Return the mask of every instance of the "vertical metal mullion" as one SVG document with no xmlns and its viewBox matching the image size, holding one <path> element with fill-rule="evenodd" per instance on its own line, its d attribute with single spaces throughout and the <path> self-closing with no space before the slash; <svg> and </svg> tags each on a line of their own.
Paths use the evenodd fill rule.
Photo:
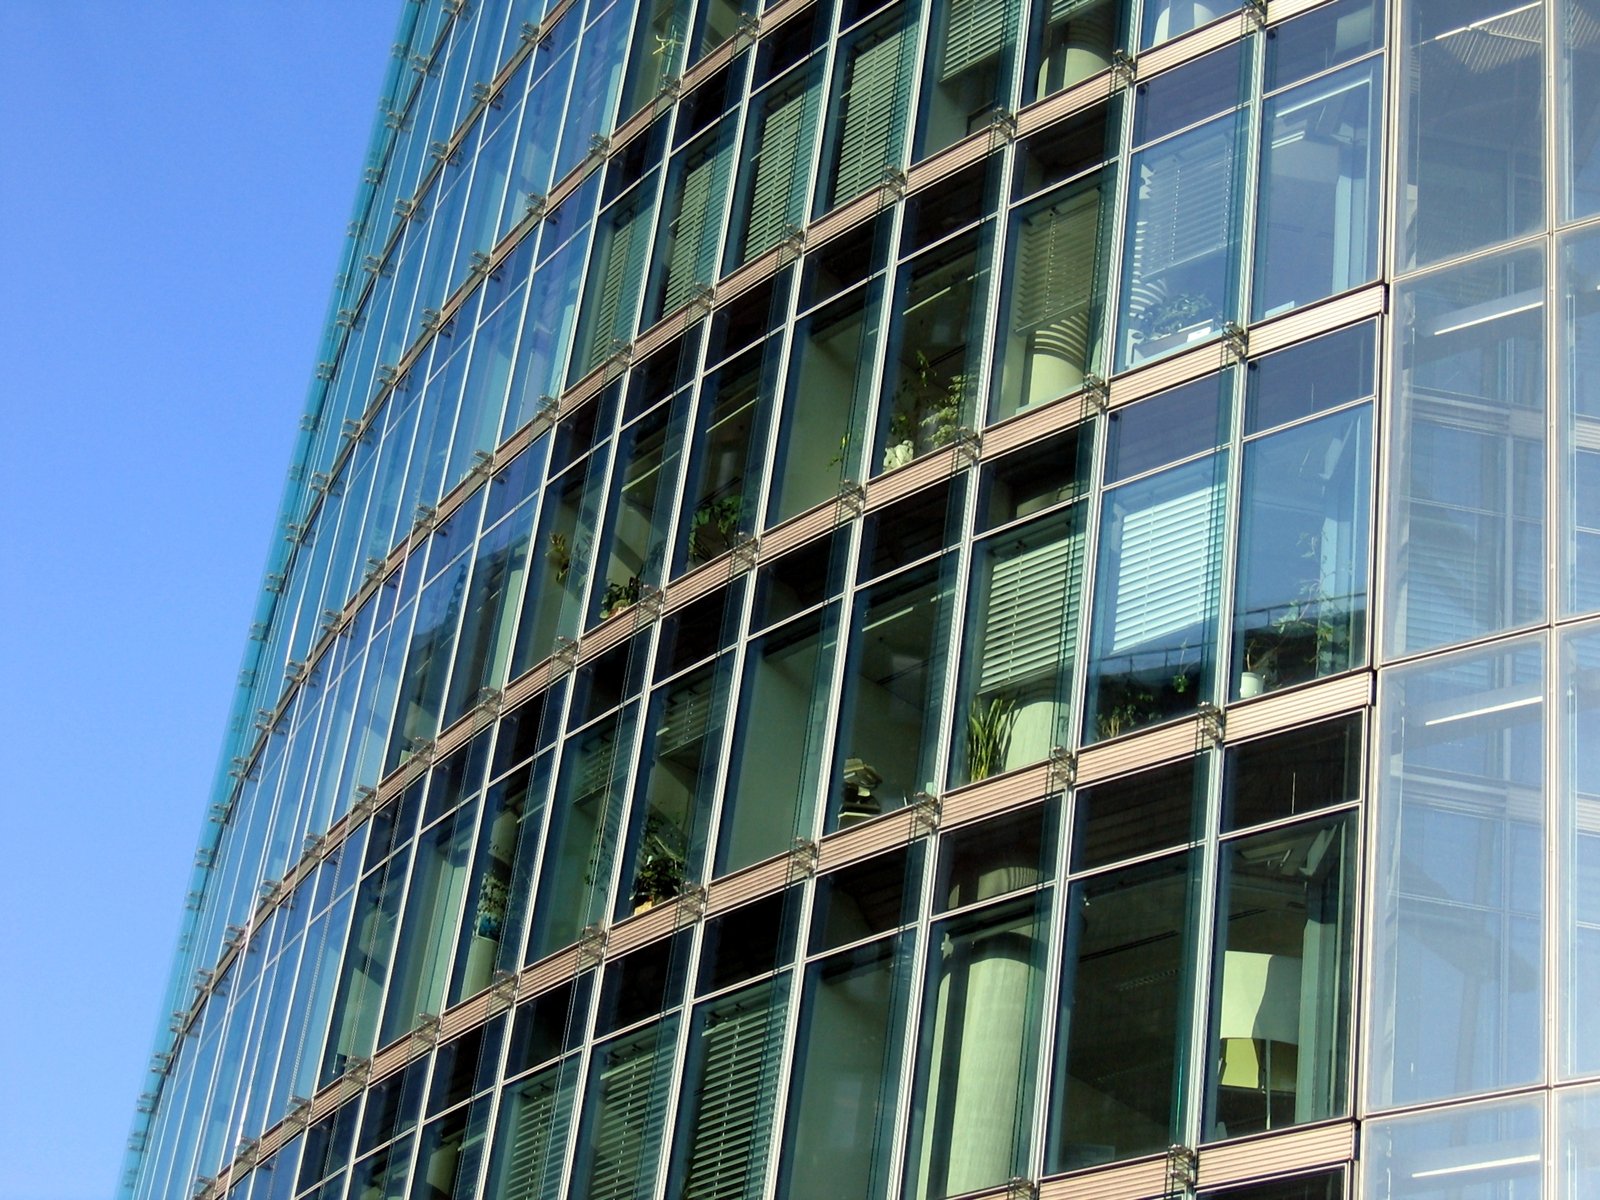
<svg viewBox="0 0 1600 1200">
<path fill-rule="evenodd" d="M 1199 1147 L 1204 1133 L 1204 1107 L 1210 1055 L 1210 1014 L 1214 973 L 1215 931 L 1218 918 L 1218 890 L 1220 878 L 1220 816 L 1224 754 L 1221 746 L 1201 752 L 1205 786 L 1204 834 L 1192 852 L 1199 854 L 1198 873 L 1199 881 L 1194 917 L 1198 925 L 1193 931 L 1193 969 L 1188 1056 L 1189 1077 L 1178 1116 L 1184 1146 Z"/>
<path fill-rule="evenodd" d="M 932 904 L 937 875 L 937 854 L 940 838 L 936 832 L 924 839 L 926 849 L 921 866 L 922 877 L 916 920 L 901 932 L 911 940 L 911 959 L 905 989 L 905 1010 L 901 1015 L 903 1032 L 900 1059 L 897 1069 L 894 1111 L 888 1131 L 889 1151 L 886 1194 L 891 1197 L 902 1196 L 906 1180 L 906 1157 L 910 1139 L 910 1125 L 915 1116 L 912 1104 L 916 1088 L 920 1046 L 920 1015 L 923 1009 L 931 947 Z M 907 870 L 916 858 L 908 855 Z"/>
<path fill-rule="evenodd" d="M 1254 301 L 1254 266 L 1265 111 L 1264 80 L 1265 35 L 1263 21 L 1253 21 L 1252 13 L 1247 11 L 1245 31 L 1240 40 L 1245 43 L 1242 60 L 1246 77 L 1241 84 L 1245 94 L 1243 131 L 1236 170 L 1239 186 L 1240 211 L 1237 215 L 1238 253 L 1232 257 L 1239 274 L 1236 292 L 1236 323 L 1243 328 L 1249 327 Z"/>
<path fill-rule="evenodd" d="M 1565 1010 L 1573 1000 L 1561 986 L 1566 918 L 1566 873 L 1563 853 L 1567 782 L 1561 749 L 1566 706 L 1560 637 L 1554 628 L 1566 606 L 1565 568 L 1576 563 L 1576 553 L 1568 548 L 1565 496 L 1566 439 L 1562 436 L 1566 409 L 1565 377 L 1561 339 L 1565 305 L 1561 287 L 1560 241 L 1554 231 L 1559 228 L 1564 196 L 1564 169 L 1558 133 L 1563 121 L 1558 48 L 1564 41 L 1556 17 L 1561 0 L 1544 0 L 1545 240 L 1545 304 L 1543 313 L 1546 395 L 1545 415 L 1546 575 L 1543 693 L 1545 697 L 1544 763 L 1545 873 L 1542 888 L 1544 936 L 1544 1079 L 1548 1087 L 1560 1079 Z M 1554 1099 L 1547 1098 L 1545 1155 L 1547 1178 L 1553 1162 Z"/>
</svg>

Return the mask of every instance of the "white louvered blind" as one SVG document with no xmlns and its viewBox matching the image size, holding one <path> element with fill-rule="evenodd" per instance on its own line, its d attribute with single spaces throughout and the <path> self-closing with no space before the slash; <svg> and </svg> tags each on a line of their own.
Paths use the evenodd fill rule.
<svg viewBox="0 0 1600 1200">
<path fill-rule="evenodd" d="M 774 1017 L 771 991 L 765 989 L 758 995 L 725 1005 L 708 1017 L 703 1034 L 704 1068 L 694 1137 L 683 1193 L 684 1200 L 753 1200 L 761 1195 L 775 1078 L 771 1064 L 776 1054 L 780 1023 Z"/>
<path fill-rule="evenodd" d="M 941 63 L 941 80 L 947 80 L 999 54 L 1009 38 L 1008 16 L 1018 9 L 1004 0 L 949 0 L 947 29 L 944 52 Z"/>
<path fill-rule="evenodd" d="M 837 153 L 837 165 L 830 204 L 836 205 L 881 182 L 886 167 L 900 165 L 910 91 L 910 26 L 903 26 L 859 45 L 852 59 L 840 111 L 841 130 Z"/>
<path fill-rule="evenodd" d="M 1068 638 L 1076 623 L 1081 576 L 1083 539 L 1078 532 L 1072 532 L 993 564 L 984 623 L 984 646 L 977 685 L 978 694 L 1013 689 L 1056 674 Z"/>
<path fill-rule="evenodd" d="M 732 156 L 731 147 L 721 144 L 688 166 L 683 177 L 681 198 L 671 232 L 672 240 L 668 262 L 662 313 L 671 312 L 689 299 L 697 285 L 712 283 L 715 272 L 715 263 L 727 178 Z"/>
<path fill-rule="evenodd" d="M 1229 118 L 1209 128 L 1185 136 L 1161 148 L 1140 165 L 1141 181 L 1134 231 L 1138 278 L 1147 282 L 1159 273 L 1227 249 L 1233 225 L 1235 118 Z"/>
<path fill-rule="evenodd" d="M 585 1200 L 642 1200 L 651 1193 L 655 1173 L 646 1166 L 658 1151 L 664 1126 L 667 1083 L 657 1068 L 664 1049 L 670 1053 L 670 1042 L 662 1041 L 659 1027 L 634 1040 L 605 1051 L 607 1061 L 600 1074 L 600 1101 L 594 1136 L 591 1178 Z"/>
<path fill-rule="evenodd" d="M 650 205 L 631 201 L 630 208 L 613 216 L 612 233 L 605 251 L 605 263 L 599 274 L 599 284 L 592 307 L 589 342 L 586 353 L 586 368 L 591 368 L 609 356 L 613 341 L 630 333 L 649 240 L 645 229 Z"/>
<path fill-rule="evenodd" d="M 1117 548 L 1118 562 L 1111 653 L 1121 653 L 1201 621 L 1210 609 L 1216 551 L 1212 530 L 1219 492 L 1214 482 L 1125 514 L 1122 519 Z"/>
<path fill-rule="evenodd" d="M 552 1142 L 559 1090 L 557 1069 L 553 1068 L 520 1088 L 516 1101 L 515 1127 L 505 1151 L 507 1165 L 494 1200 L 537 1200 L 543 1193 L 543 1184 L 549 1164 L 548 1150 Z"/>
<path fill-rule="evenodd" d="M 809 86 L 769 99 L 758 151 L 743 253 L 748 260 L 782 241 L 790 224 L 801 221 L 800 205 L 805 181 L 803 166 L 809 158 L 812 125 L 817 101 L 817 88 Z"/>
<path fill-rule="evenodd" d="M 1031 215 L 1022 223 L 1017 256 L 1014 324 L 1017 330 L 1037 334 L 1037 346 L 1083 362 L 1087 332 L 1086 318 L 1093 296 L 1100 229 L 1100 191 L 1097 187 Z"/>
</svg>

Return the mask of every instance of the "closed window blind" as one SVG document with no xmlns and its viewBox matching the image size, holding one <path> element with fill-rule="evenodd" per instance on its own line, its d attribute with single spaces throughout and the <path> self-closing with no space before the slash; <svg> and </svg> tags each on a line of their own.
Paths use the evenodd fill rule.
<svg viewBox="0 0 1600 1200">
<path fill-rule="evenodd" d="M 557 1162 L 552 1165 L 550 1150 L 557 1140 L 554 1136 L 560 1090 L 558 1086 L 558 1069 L 553 1068 L 523 1085 L 515 1094 L 514 1113 L 509 1137 L 500 1139 L 505 1146 L 505 1167 L 493 1200 L 537 1200 L 549 1192 L 547 1185 L 555 1182 L 560 1155 L 553 1156 Z"/>
<path fill-rule="evenodd" d="M 598 280 L 590 307 L 590 328 L 585 354 L 586 370 L 591 369 L 610 355 L 614 340 L 630 336 L 648 249 L 647 227 L 651 205 L 634 199 L 612 216 L 611 233 L 604 250 L 604 261 L 592 277 Z"/>
<path fill-rule="evenodd" d="M 1139 192 L 1134 226 L 1136 277 L 1147 282 L 1162 272 L 1224 251 L 1230 243 L 1233 225 L 1234 192 L 1235 118 L 1230 118 L 1210 127 L 1182 137 L 1154 152 L 1139 165 Z"/>
<path fill-rule="evenodd" d="M 1015 329 L 1034 335 L 1034 347 L 1083 363 L 1087 349 L 1087 316 L 1094 294 L 1100 233 L 1100 192 L 1097 188 L 1071 197 L 1027 218 L 1022 224 L 1015 270 Z"/>
<path fill-rule="evenodd" d="M 642 1036 L 607 1049 L 599 1078 L 599 1107 L 594 1134 L 589 1189 L 584 1193 L 588 1200 L 645 1200 L 653 1192 L 654 1172 L 649 1167 L 659 1148 L 664 1127 L 667 1083 L 658 1067 L 671 1054 L 671 1043 L 656 1026 Z"/>
<path fill-rule="evenodd" d="M 1202 463 L 1208 485 L 1191 489 L 1123 514 L 1116 543 L 1117 567 L 1111 653 L 1123 653 L 1204 621 L 1211 608 L 1217 553 L 1213 531 L 1220 493 L 1208 463 Z"/>
<path fill-rule="evenodd" d="M 841 127 L 830 207 L 848 199 L 881 182 L 886 167 L 900 165 L 910 94 L 910 56 L 915 43 L 908 26 L 902 26 L 856 44 L 840 106 Z"/>
<path fill-rule="evenodd" d="M 984 622 L 984 648 L 977 685 L 979 694 L 1018 689 L 1041 679 L 1053 679 L 1058 672 L 1064 649 L 1076 625 L 1082 566 L 1082 535 L 1074 531 L 1040 545 L 1030 547 L 993 563 Z"/>
<path fill-rule="evenodd" d="M 769 98 L 755 163 L 749 213 L 742 256 L 747 260 L 781 242 L 789 226 L 801 222 L 804 190 L 818 92 L 814 86 L 800 86 L 790 92 Z"/>
<path fill-rule="evenodd" d="M 683 1192 L 684 1200 L 756 1200 L 762 1192 L 775 1086 L 775 1064 L 782 1021 L 777 1020 L 771 990 L 764 987 L 756 997 L 747 993 L 717 1007 L 707 1017 L 702 1036 L 704 1063 L 694 1135 Z"/>
<path fill-rule="evenodd" d="M 941 80 L 947 80 L 1000 54 L 1010 38 L 1009 15 L 1017 11 L 1017 7 L 1003 0 L 949 0 L 947 29 L 944 52 L 941 62 Z"/>
<path fill-rule="evenodd" d="M 689 299 L 697 285 L 713 282 L 723 206 L 732 153 L 728 145 L 717 145 L 698 156 L 684 171 L 677 214 L 670 228 L 671 243 L 667 267 L 662 313 L 671 312 Z"/>
</svg>

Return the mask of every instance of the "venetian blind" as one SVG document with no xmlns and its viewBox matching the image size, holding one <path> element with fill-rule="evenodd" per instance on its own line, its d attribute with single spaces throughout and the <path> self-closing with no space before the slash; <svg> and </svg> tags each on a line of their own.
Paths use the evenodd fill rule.
<svg viewBox="0 0 1600 1200">
<path fill-rule="evenodd" d="M 665 1050 L 670 1055 L 670 1042 L 663 1041 L 658 1026 L 640 1037 L 607 1050 L 599 1081 L 600 1098 L 593 1141 L 591 1178 L 585 1200 L 641 1200 L 649 1195 L 654 1173 L 648 1165 L 659 1149 L 664 1127 L 667 1084 L 657 1068 Z"/>
<path fill-rule="evenodd" d="M 812 122 L 816 103 L 816 88 L 807 86 L 769 99 L 757 154 L 743 252 L 745 260 L 755 256 L 782 241 L 790 224 L 798 223 L 802 215 L 799 208 L 805 180 L 804 164 L 809 160 Z"/>
<path fill-rule="evenodd" d="M 908 26 L 902 26 L 858 45 L 850 65 L 849 76 L 840 111 L 841 131 L 838 144 L 835 175 L 830 204 L 836 205 L 881 182 L 886 167 L 899 165 L 908 113 L 910 78 L 909 52 L 914 43 Z"/>
<path fill-rule="evenodd" d="M 941 65 L 941 80 L 947 80 L 999 54 L 1009 39 L 1008 16 L 1017 9 L 1005 0 L 949 0 L 947 9 L 948 19 L 944 50 Z"/>
<path fill-rule="evenodd" d="M 732 156 L 730 147 L 723 145 L 699 157 L 684 171 L 680 203 L 672 227 L 662 312 L 671 312 L 689 299 L 697 285 L 712 283 L 715 272 L 715 260 L 728 172 Z"/>
<path fill-rule="evenodd" d="M 611 233 L 590 311 L 590 326 L 585 369 L 591 369 L 610 354 L 613 342 L 631 332 L 634 309 L 643 272 L 648 240 L 646 233 L 649 205 L 630 200 L 629 206 L 612 217 Z"/>
<path fill-rule="evenodd" d="M 1100 227 L 1100 192 L 1096 187 L 1032 215 L 1022 223 L 1015 271 L 1014 326 L 1018 331 L 1035 334 L 1035 349 L 1044 349 L 1080 363 L 1086 359 L 1087 318 L 1096 276 Z"/>
<path fill-rule="evenodd" d="M 984 622 L 984 647 L 976 689 L 979 695 L 1018 689 L 1043 679 L 1054 679 L 1076 621 L 1082 569 L 1082 538 L 1079 532 L 1062 530 L 1061 536 L 993 562 Z"/>
<path fill-rule="evenodd" d="M 534 1200 L 544 1194 L 559 1092 L 557 1067 L 523 1085 L 516 1094 L 514 1126 L 504 1152 L 506 1165 L 496 1196 L 498 1200 Z"/>
<path fill-rule="evenodd" d="M 708 1016 L 703 1034 L 704 1065 L 695 1130 L 683 1192 L 683 1200 L 754 1200 L 761 1195 L 775 1079 L 774 1060 L 781 1023 L 775 1020 L 770 990 L 764 988 L 757 997 L 744 996 L 719 1007 Z"/>
<path fill-rule="evenodd" d="M 1208 483 L 1124 514 L 1117 542 L 1117 570 L 1111 653 L 1122 653 L 1202 621 L 1210 611 L 1217 552 L 1212 530 L 1220 492 L 1208 464 L 1204 464 Z"/>
</svg>

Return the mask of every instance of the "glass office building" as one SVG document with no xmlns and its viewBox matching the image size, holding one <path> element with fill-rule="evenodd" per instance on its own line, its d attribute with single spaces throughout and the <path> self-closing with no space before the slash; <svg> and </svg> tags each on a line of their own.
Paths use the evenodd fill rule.
<svg viewBox="0 0 1600 1200">
<path fill-rule="evenodd" d="M 1576 1200 L 1600 1187 L 1600 665 L 1600 0 L 709 0 L 407 0 L 193 876 L 180 949 L 122 1186 L 127 1200 L 446 1200 L 1039 1197 L 1043 1200 Z"/>
</svg>

